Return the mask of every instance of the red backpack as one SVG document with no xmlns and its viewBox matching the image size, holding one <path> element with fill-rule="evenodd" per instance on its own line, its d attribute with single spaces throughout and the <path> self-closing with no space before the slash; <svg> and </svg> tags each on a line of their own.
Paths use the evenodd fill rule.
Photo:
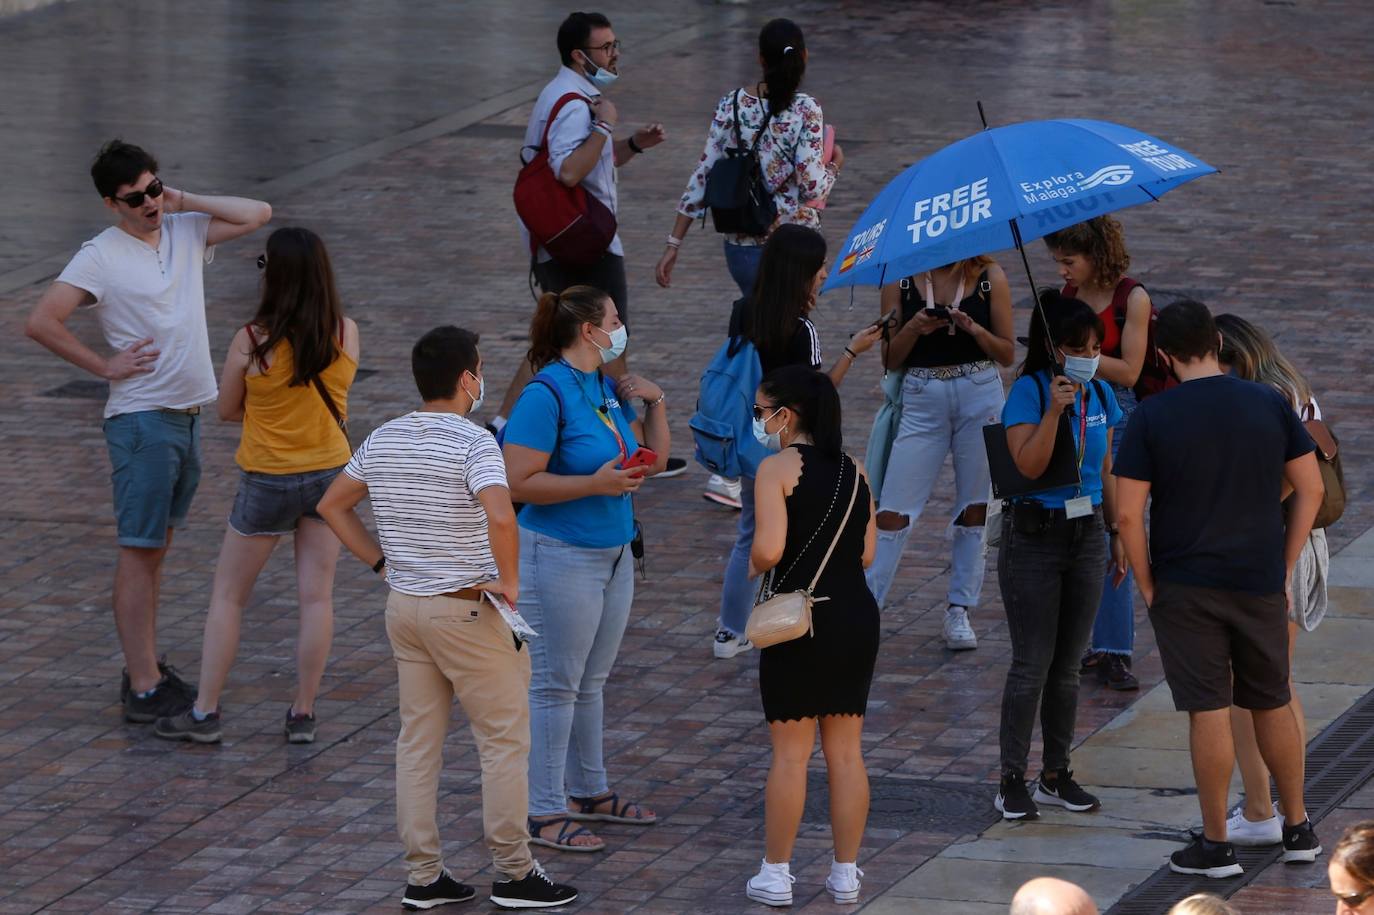
<svg viewBox="0 0 1374 915">
<path fill-rule="evenodd" d="M 1146 350 L 1139 377 L 1132 389 L 1139 401 L 1179 384 L 1161 358 L 1157 348 L 1155 330 L 1159 311 L 1151 301 L 1147 332 Z M 1137 287 L 1144 288 L 1142 283 L 1130 278 L 1123 278 L 1118 284 L 1109 308 L 1118 333 L 1118 341 L 1123 336 L 1127 318 L 1127 302 L 1132 291 Z M 1071 284 L 1066 284 L 1062 291 L 1065 296 L 1075 297 L 1078 289 Z"/>
<path fill-rule="evenodd" d="M 579 184 L 570 188 L 562 183 L 549 164 L 548 135 L 550 127 L 565 104 L 578 100 L 591 106 L 590 100 L 577 93 L 568 93 L 560 97 L 549 112 L 540 146 L 523 148 L 537 150 L 532 159 L 521 168 L 515 183 L 513 195 L 516 212 L 530 234 L 531 254 L 541 245 L 560 265 L 581 266 L 593 264 L 604 256 L 617 231 L 616 218 L 609 208 Z"/>
</svg>

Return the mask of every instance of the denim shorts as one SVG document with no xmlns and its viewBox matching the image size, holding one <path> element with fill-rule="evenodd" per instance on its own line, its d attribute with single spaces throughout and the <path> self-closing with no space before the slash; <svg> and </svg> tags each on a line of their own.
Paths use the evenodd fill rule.
<svg viewBox="0 0 1374 915">
<path fill-rule="evenodd" d="M 118 544 L 125 547 L 160 548 L 167 544 L 167 530 L 184 524 L 201 476 L 199 415 L 180 412 L 151 410 L 118 414 L 105 420 L 103 427 L 112 468 L 111 475 Z"/>
<path fill-rule="evenodd" d="M 294 532 L 301 517 L 323 522 L 315 507 L 342 467 L 293 474 L 269 474 L 240 471 L 240 482 L 228 522 L 233 530 L 243 536 L 283 535 Z"/>
</svg>

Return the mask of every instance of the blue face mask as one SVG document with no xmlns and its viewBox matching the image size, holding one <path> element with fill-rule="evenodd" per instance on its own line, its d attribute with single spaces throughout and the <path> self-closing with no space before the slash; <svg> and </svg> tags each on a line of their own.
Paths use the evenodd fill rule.
<svg viewBox="0 0 1374 915">
<path fill-rule="evenodd" d="M 592 68 L 592 72 L 588 73 L 584 70 L 584 74 L 589 81 L 599 88 L 606 88 L 613 84 L 618 78 L 618 74 L 610 71 L 604 68 L 599 67 L 588 59 L 585 66 Z"/>
<path fill-rule="evenodd" d="M 610 340 L 610 347 L 598 347 L 603 363 L 607 363 L 617 358 L 624 353 L 628 338 L 628 332 L 626 326 L 622 325 L 611 332 L 598 328 L 602 333 L 606 333 Z"/>
<path fill-rule="evenodd" d="M 1081 385 L 1086 385 L 1096 376 L 1100 361 L 1100 356 L 1088 357 L 1071 356 L 1060 352 L 1064 359 L 1064 376 Z"/>
<path fill-rule="evenodd" d="M 771 451 L 780 451 L 782 446 L 780 441 L 781 429 L 777 432 L 771 433 L 766 432 L 766 424 L 781 411 L 781 406 L 765 419 L 753 418 L 752 423 L 754 436 L 759 443 Z"/>
</svg>

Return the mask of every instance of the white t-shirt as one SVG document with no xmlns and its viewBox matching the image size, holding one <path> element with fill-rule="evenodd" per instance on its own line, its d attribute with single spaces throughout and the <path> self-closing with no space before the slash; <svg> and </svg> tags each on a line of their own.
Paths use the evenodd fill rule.
<svg viewBox="0 0 1374 915">
<path fill-rule="evenodd" d="M 601 93 L 586 77 L 566 66 L 562 66 L 551 82 L 542 90 L 533 107 L 525 136 L 521 161 L 528 161 L 541 143 L 545 124 L 555 103 L 566 93 L 576 93 L 595 100 Z M 565 104 L 549 131 L 549 165 L 557 175 L 565 159 L 586 141 L 591 134 L 593 118 L 590 107 L 582 101 L 573 100 Z M 612 140 L 607 139 L 603 145 L 600 158 L 580 184 L 610 210 L 612 214 L 617 214 L 617 179 Z M 607 250 L 611 254 L 624 256 L 623 246 L 617 232 Z M 550 255 L 540 246 L 536 258 L 541 262 L 551 260 Z M 529 252 L 528 232 L 521 222 L 524 251 Z"/>
<path fill-rule="evenodd" d="M 211 216 L 203 213 L 178 213 L 164 216 L 156 249 L 114 225 L 85 243 L 60 274 L 57 280 L 90 292 L 106 343 L 112 350 L 124 350 L 145 337 L 154 340 L 149 348 L 161 351 L 151 373 L 111 382 L 104 416 L 165 408 L 181 409 L 205 404 L 216 400 L 217 387 L 207 333 L 202 267 L 213 260 L 214 247 L 205 247 Z"/>
<path fill-rule="evenodd" d="M 485 511 L 475 495 L 490 485 L 508 486 L 502 453 L 491 433 L 452 413 L 413 412 L 385 423 L 371 433 L 342 471 L 367 486 L 385 560 L 389 587 L 409 595 L 430 596 L 458 590 L 496 579 L 498 573 L 490 545 Z"/>
</svg>

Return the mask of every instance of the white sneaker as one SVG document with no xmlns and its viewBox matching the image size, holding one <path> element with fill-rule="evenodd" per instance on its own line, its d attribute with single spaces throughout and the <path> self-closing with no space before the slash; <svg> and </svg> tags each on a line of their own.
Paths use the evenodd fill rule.
<svg viewBox="0 0 1374 915">
<path fill-rule="evenodd" d="M 723 628 L 716 631 L 713 644 L 713 654 L 718 659 L 727 659 L 732 658 L 741 653 L 752 650 L 753 646 L 750 641 L 742 636 L 737 636 Z"/>
<path fill-rule="evenodd" d="M 1277 845 L 1283 841 L 1282 819 L 1275 804 L 1275 814 L 1269 818 L 1258 822 L 1248 820 L 1245 816 L 1243 807 L 1227 820 L 1227 838 L 1233 845 L 1251 847 Z"/>
<path fill-rule="evenodd" d="M 837 904 L 852 904 L 858 901 L 863 871 L 857 868 L 856 863 L 841 863 L 832 860 L 832 864 L 830 874 L 826 881 L 826 888 L 830 893 Z"/>
<path fill-rule="evenodd" d="M 760 872 L 748 881 L 746 887 L 746 895 L 752 900 L 774 907 L 789 906 L 793 903 L 792 885 L 796 879 L 789 873 L 789 863 L 785 862 L 778 864 L 767 863 L 766 859 L 762 862 Z"/>
<path fill-rule="evenodd" d="M 739 479 L 730 480 L 717 475 L 712 475 L 708 481 L 703 497 L 709 500 L 736 510 L 742 510 L 741 495 L 741 483 Z"/>
<path fill-rule="evenodd" d="M 977 649 L 977 640 L 968 620 L 967 608 L 956 605 L 951 605 L 946 609 L 943 631 L 943 637 L 947 648 L 956 651 Z"/>
</svg>

